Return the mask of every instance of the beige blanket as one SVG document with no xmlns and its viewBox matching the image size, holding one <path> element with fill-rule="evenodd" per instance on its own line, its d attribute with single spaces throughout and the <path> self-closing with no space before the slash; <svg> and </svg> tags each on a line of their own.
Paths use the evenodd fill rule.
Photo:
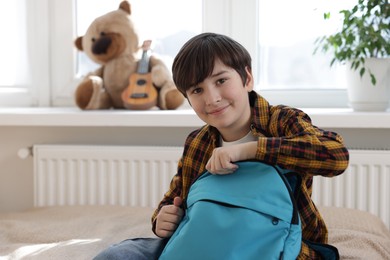
<svg viewBox="0 0 390 260">
<path fill-rule="evenodd" d="M 341 259 L 387 260 L 390 260 L 390 232 L 379 218 L 367 212 L 357 210 L 331 207 L 324 207 L 319 209 L 328 227 L 329 233 L 329 243 L 337 247 L 339 251 Z"/>
<path fill-rule="evenodd" d="M 88 206 L 78 207 L 62 207 L 40 208 L 18 213 L 0 214 L 0 259 L 91 259 L 99 252 L 110 245 L 131 237 L 154 237 L 150 229 L 150 217 L 153 210 L 149 208 L 131 207 L 97 206 Z M 334 208 L 320 208 L 329 228 L 330 236 L 330 243 L 339 248 L 342 259 L 390 259 L 390 233 L 379 219 L 370 214 L 359 211 Z"/>
<path fill-rule="evenodd" d="M 103 206 L 99 207 L 95 206 L 58 207 L 40 208 L 25 212 L 0 215 L 0 258 L 13 259 L 91 259 L 99 252 L 110 245 L 121 241 L 130 237 L 152 236 L 150 220 L 152 209 L 148 208 Z"/>
</svg>

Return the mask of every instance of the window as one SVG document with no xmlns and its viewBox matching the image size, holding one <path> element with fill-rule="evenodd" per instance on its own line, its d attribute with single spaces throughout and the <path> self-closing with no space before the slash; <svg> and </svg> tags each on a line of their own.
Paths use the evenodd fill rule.
<svg viewBox="0 0 390 260">
<path fill-rule="evenodd" d="M 48 96 L 47 91 L 49 84 L 48 52 L 47 31 L 47 8 L 43 0 L 32 1 L 24 0 L 14 0 L 12 1 L 1 1 L 0 6 L 0 29 L 2 33 L 2 39 L 0 42 L 0 69 L 1 73 L 0 78 L 0 106 L 35 106 L 39 104 L 47 105 L 46 101 Z M 39 95 L 37 86 L 45 90 Z"/>
<path fill-rule="evenodd" d="M 287 1 L 277 2 L 264 0 L 260 2 L 260 9 L 259 38 L 261 58 L 260 62 L 261 76 L 260 84 L 262 89 L 340 89 L 344 88 L 343 78 L 341 69 L 329 69 L 330 58 L 320 53 L 314 56 L 312 55 L 314 50 L 313 43 L 317 37 L 324 35 L 329 26 L 324 21 L 322 13 L 326 11 L 319 7 L 319 1 L 305 0 Z M 340 1 L 331 1 L 327 1 L 328 9 L 335 6 L 340 7 Z M 283 8 L 279 8 L 282 3 Z M 279 14 L 275 15 L 276 10 Z"/>
<path fill-rule="evenodd" d="M 228 35 L 242 43 L 251 53 L 253 60 L 253 72 L 255 77 L 257 90 L 273 104 L 285 104 L 298 107 L 347 107 L 347 100 L 343 80 L 342 70 L 329 69 L 329 58 L 321 54 L 312 56 L 314 39 L 328 30 L 322 18 L 322 13 L 346 5 L 353 1 L 321 0 L 274 1 L 270 0 L 202 0 L 131 0 L 134 18 L 141 34 L 141 39 L 152 38 L 154 51 L 165 57 L 168 66 L 183 43 L 192 36 L 203 31 L 211 31 Z M 0 78 L 0 106 L 74 106 L 73 93 L 82 76 L 93 69 L 94 64 L 74 47 L 73 41 L 85 32 L 86 28 L 95 17 L 118 8 L 120 0 L 14 0 L 0 2 L 0 24 L 5 40 L 0 42 L 1 59 L 0 66 L 2 72 Z M 150 17 L 160 22 L 150 22 Z"/>
<path fill-rule="evenodd" d="M 53 94 L 52 98 L 53 104 L 58 106 L 65 105 L 69 105 L 73 101 L 71 97 L 73 92 L 80 80 L 86 73 L 95 69 L 99 66 L 93 63 L 83 52 L 78 52 L 73 45 L 69 47 L 69 39 L 75 39 L 79 36 L 83 36 L 89 25 L 95 18 L 108 12 L 118 9 L 121 0 L 82 0 L 70 1 L 59 0 L 52 6 L 57 11 L 57 15 L 53 17 L 55 25 L 66 28 L 60 32 L 67 32 L 66 36 L 62 33 L 52 39 L 54 49 L 52 53 L 54 70 L 53 75 Z M 153 51 L 159 54 L 166 62 L 168 67 L 181 46 L 191 37 L 202 31 L 202 1 L 196 0 L 168 0 L 164 1 L 154 0 L 130 0 L 132 12 L 131 16 L 134 21 L 139 33 L 140 39 L 140 45 L 144 39 L 152 39 L 153 42 L 152 47 Z M 71 19 L 72 15 L 66 17 L 62 14 L 65 9 L 69 13 L 75 12 L 76 21 L 75 28 L 69 28 L 69 24 L 75 24 Z M 60 57 L 55 56 L 64 52 L 64 48 L 68 50 L 67 54 Z"/>
<path fill-rule="evenodd" d="M 259 77 L 259 91 L 281 101 L 280 96 L 290 93 L 284 102 L 288 104 L 295 102 L 294 106 L 312 106 L 316 103 L 325 106 L 345 106 L 347 102 L 338 100 L 345 94 L 345 66 L 336 65 L 330 69 L 331 56 L 323 54 L 319 51 L 313 56 L 315 38 L 334 32 L 337 27 L 339 19 L 338 10 L 350 7 L 354 1 L 346 1 L 328 0 L 324 1 L 302 0 L 291 1 L 285 0 L 279 1 L 259 0 Z M 326 12 L 331 12 L 332 20 L 325 21 L 322 16 Z"/>
<path fill-rule="evenodd" d="M 13 106 L 74 106 L 73 94 L 76 87 L 85 73 L 92 70 L 97 66 L 82 53 L 78 52 L 73 43 L 77 37 L 83 35 L 93 19 L 110 11 L 118 9 L 121 0 L 33 0 L 16 0 L 12 1 L 1 1 L 0 6 L 0 24 L 3 34 L 3 39 L 0 43 L 1 54 L 0 67 L 2 72 L 0 78 L 0 107 Z M 152 37 L 154 50 L 163 57 L 169 66 L 180 47 L 191 37 L 202 31 L 202 1 L 196 0 L 130 0 L 132 7 L 134 19 L 140 33 L 140 40 Z"/>
</svg>

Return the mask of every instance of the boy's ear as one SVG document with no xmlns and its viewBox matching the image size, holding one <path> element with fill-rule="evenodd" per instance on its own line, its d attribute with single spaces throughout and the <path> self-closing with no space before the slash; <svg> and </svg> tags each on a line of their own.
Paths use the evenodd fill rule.
<svg viewBox="0 0 390 260">
<path fill-rule="evenodd" d="M 246 69 L 245 68 L 247 75 L 245 84 L 245 88 L 247 88 L 248 92 L 252 91 L 254 86 L 254 81 L 253 76 L 249 68 L 247 66 Z"/>
</svg>

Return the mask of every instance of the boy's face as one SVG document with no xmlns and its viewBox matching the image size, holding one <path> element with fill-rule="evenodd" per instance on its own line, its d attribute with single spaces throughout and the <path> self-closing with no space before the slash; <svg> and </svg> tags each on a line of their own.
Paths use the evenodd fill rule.
<svg viewBox="0 0 390 260">
<path fill-rule="evenodd" d="M 189 102 L 199 118 L 208 124 L 217 128 L 225 141 L 234 141 L 239 139 L 248 133 L 250 125 L 250 117 L 251 113 L 250 109 L 248 93 L 253 89 L 253 77 L 247 69 L 247 80 L 244 86 L 240 76 L 235 70 L 225 65 L 220 61 L 216 60 L 212 74 L 199 84 L 188 89 L 186 92 Z"/>
</svg>

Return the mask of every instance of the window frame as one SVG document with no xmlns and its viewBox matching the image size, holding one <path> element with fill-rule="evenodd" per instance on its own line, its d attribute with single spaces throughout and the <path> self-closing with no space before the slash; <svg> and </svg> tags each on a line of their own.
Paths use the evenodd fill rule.
<svg viewBox="0 0 390 260">
<path fill-rule="evenodd" d="M 50 19 L 52 25 L 50 39 L 50 46 L 52 46 L 50 54 L 51 68 L 52 68 L 51 75 L 52 76 L 51 83 L 51 102 L 53 106 L 73 106 L 74 104 L 73 94 L 78 84 L 81 82 L 82 78 L 78 78 L 76 74 L 77 70 L 76 65 L 78 51 L 74 45 L 74 41 L 79 35 L 77 36 L 75 12 L 76 4 L 75 0 L 49 0 L 51 13 Z"/>
</svg>

